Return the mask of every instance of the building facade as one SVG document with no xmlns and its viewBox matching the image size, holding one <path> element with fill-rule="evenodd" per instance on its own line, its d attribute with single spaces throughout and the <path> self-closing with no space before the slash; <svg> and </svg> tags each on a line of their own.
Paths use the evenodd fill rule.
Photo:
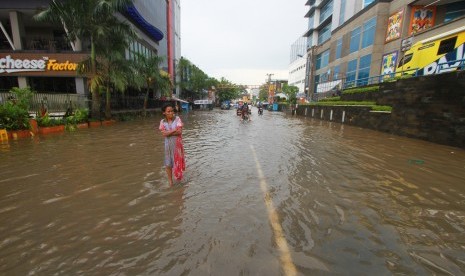
<svg viewBox="0 0 465 276">
<path fill-rule="evenodd" d="M 37 92 L 48 93 L 73 93 L 87 95 L 88 91 L 85 79 L 76 74 L 76 64 L 90 55 L 89 43 L 84 37 L 82 41 L 69 42 L 66 37 L 66 31 L 62 25 L 38 22 L 32 18 L 38 11 L 47 8 L 51 0 L 1 0 L 0 5 L 0 90 L 4 91 L 14 87 L 30 87 Z M 116 15 L 119 19 L 130 23 L 137 34 L 137 38 L 126 51 L 126 59 L 132 59 L 137 53 L 149 56 L 157 55 L 165 58 L 161 68 L 170 73 L 175 82 L 176 65 L 181 56 L 180 49 L 180 20 L 179 16 L 180 8 L 179 0 L 135 0 L 132 6 L 127 7 L 123 13 Z"/>
<path fill-rule="evenodd" d="M 305 37 L 301 37 L 295 41 L 291 46 L 289 70 L 289 74 L 288 83 L 289 85 L 298 87 L 299 90 L 298 93 L 305 93 L 305 83 L 307 72 L 307 52 L 306 41 Z"/>
<path fill-rule="evenodd" d="M 424 0 L 308 0 L 305 4 L 310 7 L 305 16 L 309 19 L 308 30 L 304 35 L 307 39 L 308 72 L 306 78 L 306 91 L 309 97 L 333 91 L 337 88 L 366 85 L 382 75 L 394 72 L 399 61 L 407 48 L 402 46 L 414 43 L 421 40 L 456 28 L 465 25 L 465 1 L 448 0 L 444 1 Z"/>
</svg>

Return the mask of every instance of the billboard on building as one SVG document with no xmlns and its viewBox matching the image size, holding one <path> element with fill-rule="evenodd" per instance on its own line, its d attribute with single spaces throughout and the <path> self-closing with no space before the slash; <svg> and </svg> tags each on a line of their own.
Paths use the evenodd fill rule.
<svg viewBox="0 0 465 276">
<path fill-rule="evenodd" d="M 388 19 L 388 23 L 386 37 L 385 41 L 386 43 L 399 38 L 401 37 L 401 32 L 404 9 L 398 11 L 391 15 Z"/>
<path fill-rule="evenodd" d="M 391 77 L 395 75 L 394 74 L 396 69 L 397 60 L 398 56 L 398 51 L 394 51 L 383 55 L 382 60 L 381 71 L 381 75 L 383 75 L 383 80 Z"/>
<path fill-rule="evenodd" d="M 412 9 L 409 30 L 409 35 L 411 35 L 428 29 L 434 26 L 434 24 L 436 13 L 436 6 L 425 7 L 421 6 L 413 6 Z"/>
</svg>

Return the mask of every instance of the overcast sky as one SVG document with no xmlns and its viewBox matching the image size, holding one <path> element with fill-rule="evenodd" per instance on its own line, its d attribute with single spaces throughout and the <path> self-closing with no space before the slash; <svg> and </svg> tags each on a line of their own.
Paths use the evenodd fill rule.
<svg viewBox="0 0 465 276">
<path fill-rule="evenodd" d="M 263 84 L 267 78 L 267 74 L 274 74 L 271 79 L 288 79 L 288 70 L 291 44 L 306 32 L 307 21 L 304 17 L 308 9 L 305 5 L 306 0 L 181 0 L 181 54 L 207 74 L 218 79 L 224 77 L 235 84 L 254 85 Z"/>
</svg>

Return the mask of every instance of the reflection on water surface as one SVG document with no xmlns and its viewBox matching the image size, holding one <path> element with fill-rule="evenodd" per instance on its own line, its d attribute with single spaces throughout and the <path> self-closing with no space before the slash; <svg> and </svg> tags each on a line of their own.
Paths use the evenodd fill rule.
<svg viewBox="0 0 465 276">
<path fill-rule="evenodd" d="M 282 228 L 283 241 L 289 250 L 290 261 L 297 274 L 446 274 L 459 275 L 465 273 L 465 154 L 462 150 L 327 122 L 265 111 L 259 118 L 254 107 L 251 123 L 241 123 L 233 110 L 197 111 L 182 115 L 185 125 L 184 140 L 187 157 L 186 179 L 172 188 L 168 187 L 163 166 L 163 139 L 157 131 L 159 117 L 119 123 L 113 126 L 9 142 L 0 146 L 0 274 L 11 275 L 39 274 L 88 275 L 217 275 L 283 275 L 286 270 L 275 227 Z"/>
</svg>

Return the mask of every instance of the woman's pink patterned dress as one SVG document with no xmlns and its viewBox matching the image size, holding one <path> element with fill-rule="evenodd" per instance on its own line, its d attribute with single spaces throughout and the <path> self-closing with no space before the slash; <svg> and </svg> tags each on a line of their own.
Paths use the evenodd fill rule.
<svg viewBox="0 0 465 276">
<path fill-rule="evenodd" d="M 183 177 L 183 171 L 185 171 L 185 165 L 184 150 L 182 140 L 182 136 L 180 135 L 178 136 L 173 136 L 165 137 L 165 157 L 164 164 L 165 166 L 173 168 L 173 173 L 176 180 L 180 181 Z M 170 124 L 163 118 L 160 123 L 159 130 L 164 131 L 162 130 L 171 131 L 184 125 L 181 120 L 177 115 Z"/>
</svg>

